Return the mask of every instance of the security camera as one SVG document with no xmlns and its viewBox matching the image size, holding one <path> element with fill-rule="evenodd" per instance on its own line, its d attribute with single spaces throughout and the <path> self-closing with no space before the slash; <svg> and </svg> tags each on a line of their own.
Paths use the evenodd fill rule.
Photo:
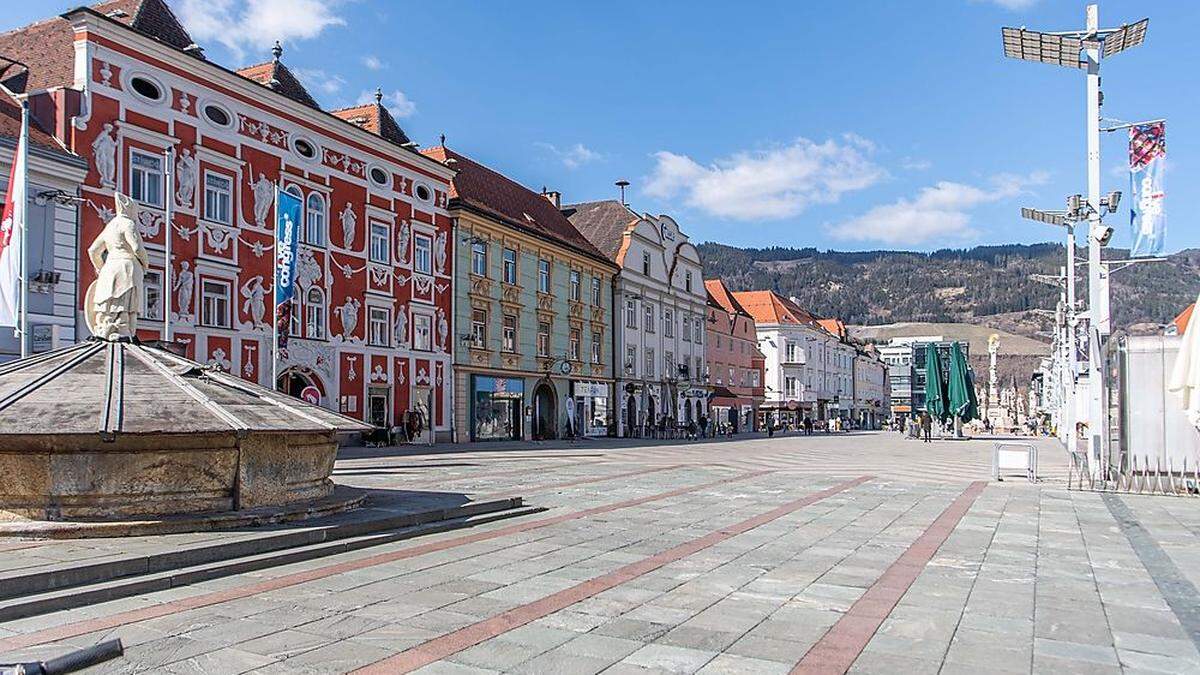
<svg viewBox="0 0 1200 675">
<path fill-rule="evenodd" d="M 1115 214 L 1117 210 L 1122 194 L 1119 190 L 1111 192 L 1102 199 L 1102 206 L 1107 207 L 1109 213 Z"/>
<path fill-rule="evenodd" d="M 1068 197 L 1067 202 L 1067 209 L 1070 216 L 1077 217 L 1080 215 L 1082 200 L 1081 195 L 1076 194 Z"/>
<path fill-rule="evenodd" d="M 1107 246 L 1112 237 L 1114 231 L 1111 226 L 1101 225 L 1092 230 L 1092 237 L 1097 241 L 1100 246 Z"/>
</svg>

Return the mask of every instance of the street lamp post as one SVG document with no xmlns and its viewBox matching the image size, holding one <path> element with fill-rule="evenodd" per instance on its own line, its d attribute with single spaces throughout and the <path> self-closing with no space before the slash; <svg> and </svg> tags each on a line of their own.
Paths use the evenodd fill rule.
<svg viewBox="0 0 1200 675">
<path fill-rule="evenodd" d="M 1042 32 L 1010 27 L 1001 28 L 1006 57 L 1086 70 L 1086 110 L 1088 258 L 1088 332 L 1089 357 L 1088 362 L 1088 459 L 1092 476 L 1101 477 L 1107 457 L 1105 452 L 1107 424 L 1102 361 L 1102 341 L 1110 332 L 1109 295 L 1107 281 L 1101 262 L 1101 250 L 1111 236 L 1112 230 L 1101 223 L 1102 201 L 1100 190 L 1100 110 L 1102 99 L 1100 88 L 1100 58 L 1110 57 L 1144 42 L 1148 19 L 1113 29 L 1099 29 L 1098 6 L 1090 3 L 1086 9 L 1086 27 L 1083 31 Z"/>
</svg>

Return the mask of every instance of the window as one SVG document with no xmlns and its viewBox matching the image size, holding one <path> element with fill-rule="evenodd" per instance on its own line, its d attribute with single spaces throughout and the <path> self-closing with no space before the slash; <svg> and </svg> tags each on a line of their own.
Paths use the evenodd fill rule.
<svg viewBox="0 0 1200 675">
<path fill-rule="evenodd" d="M 644 306 L 644 328 L 647 333 L 654 333 L 656 330 L 655 311 L 653 305 L 647 303 Z"/>
<path fill-rule="evenodd" d="M 580 360 L 580 352 L 581 330 L 577 328 L 572 328 L 569 330 L 568 351 L 568 356 L 569 360 L 576 361 Z"/>
<path fill-rule="evenodd" d="M 591 355 L 591 362 L 594 364 L 600 364 L 602 360 L 602 352 L 603 334 L 600 332 L 592 332 Z"/>
<path fill-rule="evenodd" d="M 373 184 L 379 187 L 387 187 L 389 183 L 389 175 L 387 171 L 381 167 L 374 166 L 369 169 L 368 175 Z"/>
<path fill-rule="evenodd" d="M 319 193 L 313 192 L 308 195 L 306 202 L 305 228 L 303 241 L 314 246 L 325 246 L 326 218 L 326 208 L 324 199 Z"/>
<path fill-rule="evenodd" d="M 517 272 L 516 251 L 506 247 L 503 252 L 503 282 L 509 284 L 517 284 Z"/>
<path fill-rule="evenodd" d="M 155 103 L 163 99 L 163 92 L 161 87 L 153 81 L 145 77 L 137 76 L 130 79 L 130 86 L 133 91 L 141 97 Z"/>
<path fill-rule="evenodd" d="M 798 388 L 798 384 L 795 377 L 785 377 L 785 395 L 791 397 L 797 396 Z"/>
<path fill-rule="evenodd" d="M 390 332 L 391 324 L 391 313 L 389 308 L 381 307 L 369 307 L 368 312 L 368 344 L 378 346 L 390 346 L 391 340 Z"/>
<path fill-rule="evenodd" d="M 636 346 L 627 346 L 626 360 L 624 365 L 626 373 L 629 375 L 636 375 L 637 355 L 637 351 Z"/>
<path fill-rule="evenodd" d="M 292 143 L 292 148 L 295 153 L 304 159 L 311 160 L 315 158 L 317 154 L 315 146 L 311 141 L 301 138 L 295 138 Z"/>
<path fill-rule="evenodd" d="M 162 272 L 157 270 L 146 270 L 144 277 L 144 292 L 142 314 L 142 318 L 149 320 L 161 320 L 163 316 Z"/>
<path fill-rule="evenodd" d="M 551 273 L 550 262 L 543 259 L 539 259 L 538 264 L 538 291 L 542 293 L 550 293 Z"/>
<path fill-rule="evenodd" d="M 163 159 L 158 156 L 135 150 L 131 152 L 129 185 L 131 198 L 145 205 L 162 208 L 163 204 Z"/>
<path fill-rule="evenodd" d="M 704 377 L 707 378 L 707 376 L 702 357 L 697 356 L 695 359 L 695 375 L 698 379 L 703 374 Z"/>
<path fill-rule="evenodd" d="M 682 334 L 682 340 L 690 342 L 691 340 L 691 323 L 689 318 L 686 313 L 681 316 Z"/>
<path fill-rule="evenodd" d="M 644 353 L 644 372 L 643 376 L 646 378 L 652 378 L 656 376 L 655 349 L 647 347 Z"/>
<path fill-rule="evenodd" d="M 515 353 L 517 350 L 517 316 L 513 314 L 505 314 L 503 317 L 502 330 L 502 348 L 504 352 Z"/>
<path fill-rule="evenodd" d="M 216 280 L 205 279 L 202 283 L 201 290 L 201 324 L 205 326 L 223 328 L 229 328 L 231 324 L 230 309 L 231 286 L 228 282 Z"/>
<path fill-rule="evenodd" d="M 432 242 L 429 236 L 421 234 L 416 234 L 414 239 L 413 268 L 415 272 L 426 274 L 431 274 L 431 252 Z"/>
<path fill-rule="evenodd" d="M 691 293 L 693 286 L 693 277 L 691 271 L 687 271 L 685 274 L 685 290 Z"/>
<path fill-rule="evenodd" d="M 428 203 L 432 200 L 432 193 L 429 187 L 423 184 L 419 184 L 415 187 L 414 194 L 418 200 Z"/>
<path fill-rule="evenodd" d="M 664 359 L 665 375 L 670 376 L 675 374 L 675 369 L 674 354 L 670 351 L 666 351 L 664 354 Z"/>
<path fill-rule="evenodd" d="M 228 225 L 232 224 L 232 180 L 228 177 L 217 174 L 206 172 L 205 179 L 204 218 L 210 221 Z"/>
<path fill-rule="evenodd" d="M 699 345 L 703 342 L 703 332 L 701 319 L 698 316 L 694 321 L 694 339 L 695 343 Z"/>
<path fill-rule="evenodd" d="M 751 378 L 752 386 L 758 388 L 760 385 L 759 371 L 755 370 L 751 372 Z"/>
<path fill-rule="evenodd" d="M 471 347 L 478 349 L 486 349 L 487 343 L 487 310 L 479 308 L 472 308 L 471 315 Z"/>
<path fill-rule="evenodd" d="M 651 273 L 651 257 L 649 252 L 643 252 L 642 257 L 642 273 L 648 277 Z"/>
<path fill-rule="evenodd" d="M 487 276 L 487 267 L 488 247 L 486 242 L 473 242 L 471 249 L 471 270 L 474 275 L 485 277 Z"/>
<path fill-rule="evenodd" d="M 569 296 L 571 301 L 578 302 L 581 300 L 581 284 L 580 273 L 576 270 L 571 270 L 569 274 Z"/>
<path fill-rule="evenodd" d="M 626 302 L 626 327 L 628 328 L 637 329 L 637 319 L 636 302 L 629 298 Z"/>
<path fill-rule="evenodd" d="M 380 263 L 386 264 L 390 262 L 391 240 L 390 242 L 391 228 L 388 223 L 377 221 L 372 221 L 370 225 L 370 233 L 369 256 L 370 261 Z"/>
<path fill-rule="evenodd" d="M 602 299 L 601 281 L 599 277 L 593 277 L 591 281 L 591 304 L 594 306 L 600 306 Z"/>
<path fill-rule="evenodd" d="M 669 308 L 664 308 L 663 312 L 664 328 L 664 333 L 665 337 L 670 338 L 674 337 L 674 317 L 673 310 Z"/>
<path fill-rule="evenodd" d="M 551 326 L 549 322 L 539 320 L 537 334 L 537 355 L 541 357 L 548 357 L 550 354 L 550 336 Z"/>
<path fill-rule="evenodd" d="M 315 287 L 308 289 L 305 305 L 304 321 L 307 338 L 322 340 L 326 339 L 326 308 L 325 297 L 322 289 Z M 297 311 L 297 320 L 300 315 Z"/>
<path fill-rule="evenodd" d="M 203 109 L 203 114 L 207 120 L 216 126 L 224 128 L 230 126 L 232 121 L 232 117 L 230 113 L 222 107 L 215 104 L 207 104 Z"/>
<path fill-rule="evenodd" d="M 413 349 L 423 351 L 432 351 L 432 316 L 425 314 L 413 314 Z"/>
<path fill-rule="evenodd" d="M 290 305 L 289 324 L 287 328 L 289 336 L 296 337 L 303 337 L 302 324 L 301 304 L 299 295 L 295 294 L 292 299 Z"/>
</svg>

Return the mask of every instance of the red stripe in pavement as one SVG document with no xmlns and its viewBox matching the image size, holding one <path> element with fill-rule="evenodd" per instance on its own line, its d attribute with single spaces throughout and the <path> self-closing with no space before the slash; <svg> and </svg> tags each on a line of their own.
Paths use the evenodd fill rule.
<svg viewBox="0 0 1200 675">
<path fill-rule="evenodd" d="M 736 536 L 775 520 L 821 500 L 871 480 L 870 476 L 863 476 L 793 501 L 759 515 L 721 529 L 576 585 L 569 588 L 436 638 L 352 672 L 359 675 L 381 675 L 410 672 L 563 609 Z"/>
<path fill-rule="evenodd" d="M 791 671 L 792 675 L 842 675 L 848 671 L 886 618 L 967 512 L 986 485 L 986 481 L 975 481 L 958 496 L 925 531 L 848 610 L 802 658 Z"/>
<path fill-rule="evenodd" d="M 727 484 L 763 476 L 770 472 L 765 470 L 745 473 L 722 479 L 572 512 L 552 517 L 518 523 L 509 526 L 446 539 L 399 550 L 285 575 L 255 583 L 95 618 L 0 639 L 0 651 L 27 647 L 61 640 L 180 612 L 227 602 L 344 573 L 466 545 L 623 509 Z"/>
</svg>

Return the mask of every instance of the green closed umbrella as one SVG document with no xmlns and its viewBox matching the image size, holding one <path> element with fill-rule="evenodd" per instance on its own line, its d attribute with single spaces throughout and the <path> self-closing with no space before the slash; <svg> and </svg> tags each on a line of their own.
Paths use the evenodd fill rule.
<svg viewBox="0 0 1200 675">
<path fill-rule="evenodd" d="M 945 421 L 948 416 L 947 400 L 944 383 L 942 378 L 940 363 L 935 344 L 926 344 L 925 366 L 926 382 L 926 389 L 925 410 L 936 420 Z"/>
<path fill-rule="evenodd" d="M 956 342 L 951 345 L 948 379 L 948 399 L 947 416 L 959 419 L 964 423 L 978 418 L 977 402 L 974 395 L 971 375 L 964 355 L 959 344 Z"/>
</svg>

